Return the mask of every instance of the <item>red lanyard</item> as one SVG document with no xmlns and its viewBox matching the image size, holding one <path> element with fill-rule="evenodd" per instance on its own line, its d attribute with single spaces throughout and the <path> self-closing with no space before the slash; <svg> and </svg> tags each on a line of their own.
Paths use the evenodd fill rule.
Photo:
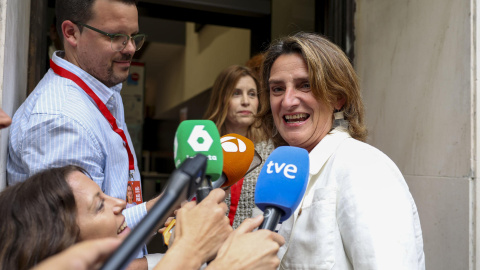
<svg viewBox="0 0 480 270">
<path fill-rule="evenodd" d="M 115 117 L 112 115 L 106 106 L 100 99 L 83 80 L 76 75 L 69 71 L 57 65 L 50 59 L 50 66 L 54 72 L 60 76 L 71 80 L 83 89 L 94 101 L 97 105 L 99 110 L 108 121 L 112 127 L 113 131 L 120 135 L 124 142 L 124 145 L 126 149 L 128 154 L 130 175 L 133 178 L 132 174 L 134 170 L 134 159 L 127 141 L 124 131 L 117 126 Z"/>
<path fill-rule="evenodd" d="M 228 217 L 230 221 L 230 225 L 233 226 L 233 224 L 238 205 L 241 193 L 241 192 L 244 179 L 243 177 L 242 179 L 233 185 L 231 187 L 231 195 L 230 208 Z"/>
</svg>

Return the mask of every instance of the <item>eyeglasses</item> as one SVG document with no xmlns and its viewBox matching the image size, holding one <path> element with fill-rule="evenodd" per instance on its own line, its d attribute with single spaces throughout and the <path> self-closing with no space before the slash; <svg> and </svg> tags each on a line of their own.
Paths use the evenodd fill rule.
<svg viewBox="0 0 480 270">
<path fill-rule="evenodd" d="M 111 40 L 111 47 L 113 51 L 122 51 L 126 46 L 130 40 L 130 39 L 133 40 L 133 43 L 135 47 L 136 52 L 137 51 L 141 48 L 144 43 L 146 38 L 146 34 L 136 34 L 132 36 L 131 36 L 124 34 L 113 34 L 107 33 L 98 29 L 83 23 L 75 22 L 74 23 L 76 24 L 85 27 L 102 34 L 108 36 Z"/>
</svg>

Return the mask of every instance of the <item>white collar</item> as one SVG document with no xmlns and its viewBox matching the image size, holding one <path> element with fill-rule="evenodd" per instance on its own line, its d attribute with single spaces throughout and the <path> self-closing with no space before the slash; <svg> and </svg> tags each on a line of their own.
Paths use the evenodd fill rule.
<svg viewBox="0 0 480 270">
<path fill-rule="evenodd" d="M 112 87 L 108 87 L 84 70 L 61 57 L 65 55 L 64 51 L 55 51 L 53 54 L 52 59 L 54 63 L 63 68 L 75 74 L 86 83 L 105 105 L 109 101 L 111 96 L 116 92 L 120 93 L 122 86 L 122 82 Z"/>
<path fill-rule="evenodd" d="M 334 152 L 340 146 L 341 142 L 348 138 L 351 138 L 350 134 L 343 128 L 336 128 L 328 133 L 314 148 L 309 154 L 310 164 L 310 175 L 316 175 Z"/>
</svg>

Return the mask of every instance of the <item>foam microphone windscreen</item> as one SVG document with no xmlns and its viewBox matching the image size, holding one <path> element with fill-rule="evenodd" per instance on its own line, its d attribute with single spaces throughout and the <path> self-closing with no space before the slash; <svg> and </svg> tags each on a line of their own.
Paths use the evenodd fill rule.
<svg viewBox="0 0 480 270">
<path fill-rule="evenodd" d="M 180 166 L 186 158 L 191 158 L 198 154 L 204 154 L 208 159 L 205 175 L 209 177 L 211 181 L 215 181 L 219 179 L 222 174 L 223 162 L 223 151 L 220 142 L 220 136 L 214 123 L 209 120 L 186 120 L 181 122 L 176 132 L 174 142 L 174 160 L 176 168 Z"/>
<path fill-rule="evenodd" d="M 291 146 L 283 146 L 275 149 L 266 160 L 257 180 L 255 192 L 255 204 L 263 211 L 268 207 L 280 209 L 283 213 L 280 219 L 281 222 L 289 218 L 298 206 L 305 192 L 308 181 L 309 171 L 309 158 L 308 153 L 305 149 Z"/>
<path fill-rule="evenodd" d="M 254 157 L 255 150 L 253 142 L 247 138 L 238 134 L 233 133 L 225 135 L 220 138 L 224 158 L 223 162 L 223 172 L 227 178 L 226 182 L 221 186 L 223 187 L 230 186 L 234 184 L 242 178 L 243 178 L 249 169 L 251 164 Z"/>
</svg>

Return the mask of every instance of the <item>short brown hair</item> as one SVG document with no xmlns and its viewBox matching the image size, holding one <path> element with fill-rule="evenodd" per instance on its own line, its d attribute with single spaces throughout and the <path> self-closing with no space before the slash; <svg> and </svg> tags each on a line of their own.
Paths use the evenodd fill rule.
<svg viewBox="0 0 480 270">
<path fill-rule="evenodd" d="M 88 22 L 93 16 L 93 12 L 92 7 L 96 0 L 56 0 L 55 6 L 56 24 L 57 32 L 63 43 L 63 35 L 61 27 L 62 23 L 67 20 L 77 23 L 77 22 L 84 23 Z M 129 5 L 136 5 L 139 0 L 116 0 Z M 82 26 L 79 24 L 79 30 L 82 31 Z"/>
</svg>

